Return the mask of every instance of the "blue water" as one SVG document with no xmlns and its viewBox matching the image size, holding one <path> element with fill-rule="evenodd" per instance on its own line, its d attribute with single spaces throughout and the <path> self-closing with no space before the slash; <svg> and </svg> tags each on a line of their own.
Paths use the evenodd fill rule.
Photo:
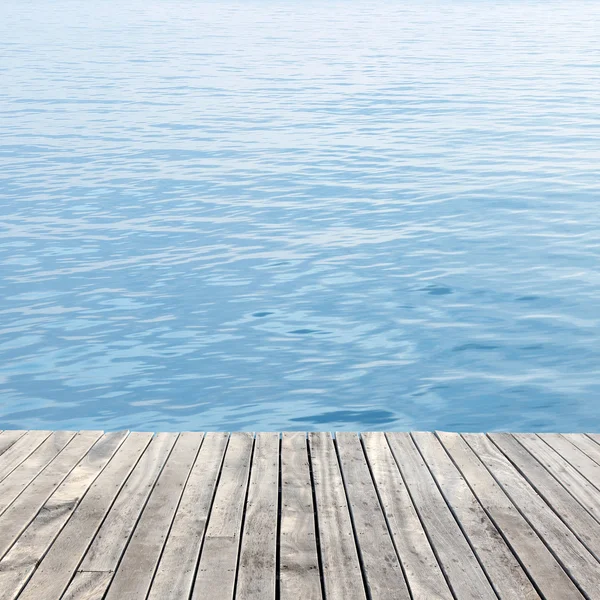
<svg viewBox="0 0 600 600">
<path fill-rule="evenodd" d="M 600 430 L 600 1 L 309 1 L 85 0 L 1 2 L 0 8 L 0 428 L 261 429 Z"/>
</svg>

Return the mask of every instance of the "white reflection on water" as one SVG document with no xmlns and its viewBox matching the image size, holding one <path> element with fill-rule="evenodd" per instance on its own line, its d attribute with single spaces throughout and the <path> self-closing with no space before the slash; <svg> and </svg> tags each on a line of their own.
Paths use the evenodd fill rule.
<svg viewBox="0 0 600 600">
<path fill-rule="evenodd" d="M 206 2 L 163 0 L 119 3 L 34 0 L 0 5 L 0 267 L 0 426 L 165 429 L 599 429 L 600 214 L 598 210 L 600 149 L 600 5 L 596 2 L 467 2 Z"/>
</svg>

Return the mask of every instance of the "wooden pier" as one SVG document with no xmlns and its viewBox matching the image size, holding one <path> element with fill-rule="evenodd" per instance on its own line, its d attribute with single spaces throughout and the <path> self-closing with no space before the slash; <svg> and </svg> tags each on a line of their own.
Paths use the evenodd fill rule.
<svg viewBox="0 0 600 600">
<path fill-rule="evenodd" d="M 600 599 L 600 435 L 575 434 L 338 433 L 335 437 L 327 433 L 168 433 L 5 431 L 0 433 L 0 600 L 233 600 L 363 600 Z"/>
</svg>

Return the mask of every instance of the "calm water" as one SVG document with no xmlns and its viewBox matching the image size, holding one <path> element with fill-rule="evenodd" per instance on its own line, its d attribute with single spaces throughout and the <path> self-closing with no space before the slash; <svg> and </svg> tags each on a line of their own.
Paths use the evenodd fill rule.
<svg viewBox="0 0 600 600">
<path fill-rule="evenodd" d="M 36 0 L 0 3 L 0 428 L 267 429 L 325 429 L 600 430 L 600 1 L 311 2 L 146 0 L 139 2 Z"/>
</svg>

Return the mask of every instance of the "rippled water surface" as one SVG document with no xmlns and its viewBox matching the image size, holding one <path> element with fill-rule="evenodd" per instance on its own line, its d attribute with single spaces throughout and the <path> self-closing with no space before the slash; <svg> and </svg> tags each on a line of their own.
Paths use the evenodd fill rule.
<svg viewBox="0 0 600 600">
<path fill-rule="evenodd" d="M 25 1 L 0 3 L 0 428 L 323 429 L 600 430 L 600 2 L 560 1 L 319 2 L 250 0 L 243 1 Z"/>
</svg>

